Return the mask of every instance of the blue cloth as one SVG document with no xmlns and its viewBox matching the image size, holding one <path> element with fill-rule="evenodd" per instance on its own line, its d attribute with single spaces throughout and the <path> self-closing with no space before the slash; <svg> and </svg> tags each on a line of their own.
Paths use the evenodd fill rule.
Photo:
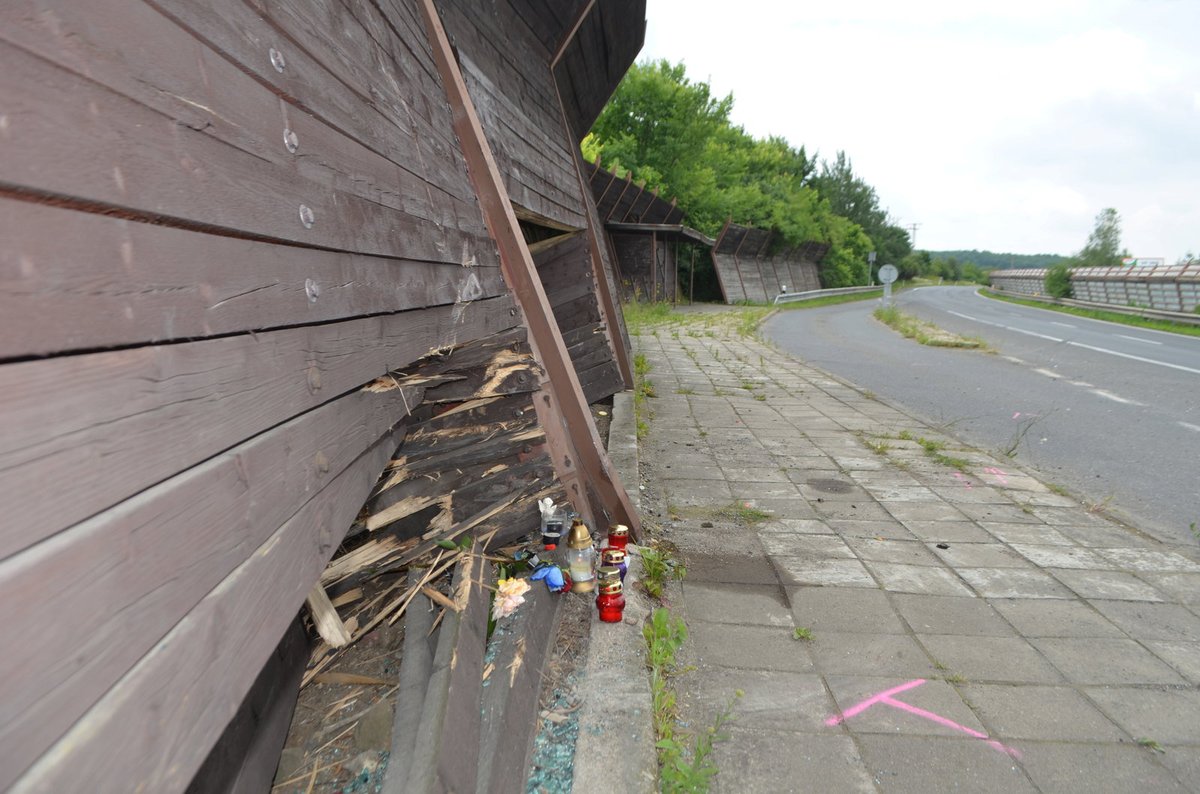
<svg viewBox="0 0 1200 794">
<path fill-rule="evenodd" d="M 553 592 L 561 590 L 565 586 L 565 581 L 562 570 L 556 566 L 552 565 L 546 565 L 536 570 L 530 577 L 531 580 L 544 580 L 549 590 Z"/>
</svg>

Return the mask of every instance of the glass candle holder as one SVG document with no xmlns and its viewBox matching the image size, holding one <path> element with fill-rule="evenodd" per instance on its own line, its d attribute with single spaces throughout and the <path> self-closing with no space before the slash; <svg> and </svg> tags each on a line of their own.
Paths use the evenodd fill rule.
<svg viewBox="0 0 1200 794">
<path fill-rule="evenodd" d="M 601 551 L 601 565 L 616 567 L 619 571 L 620 581 L 624 582 L 628 570 L 627 553 L 625 549 L 610 547 Z"/>
<path fill-rule="evenodd" d="M 573 523 L 569 534 L 567 555 L 568 572 L 573 583 L 572 592 L 591 592 L 595 586 L 595 576 L 594 569 L 597 555 L 588 529 L 582 521 L 576 519 Z"/>
<path fill-rule="evenodd" d="M 617 623 L 621 622 L 625 605 L 622 585 L 619 577 L 609 577 L 604 580 L 600 586 L 596 602 L 601 622 Z"/>
</svg>

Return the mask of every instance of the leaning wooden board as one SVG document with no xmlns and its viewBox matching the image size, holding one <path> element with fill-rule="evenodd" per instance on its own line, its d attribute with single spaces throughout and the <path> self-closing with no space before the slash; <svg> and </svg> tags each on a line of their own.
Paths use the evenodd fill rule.
<svg viewBox="0 0 1200 794">
<path fill-rule="evenodd" d="M 6 407 L 0 415 L 0 503 L 6 504 L 7 518 L 0 526 L 0 558 L 27 547 L 251 436 L 358 387 L 392 369 L 401 368 L 430 351 L 506 329 L 514 323 L 512 299 L 505 297 L 465 304 L 174 345 L 155 346 L 9 364 L 0 368 L 0 399 Z M 63 479 L 72 481 L 71 499 L 61 499 Z"/>
<path fill-rule="evenodd" d="M 382 393 L 355 392 L 252 439 L 0 564 L 0 598 L 17 604 L 25 593 L 42 592 L 44 596 L 0 617 L 0 633 L 27 638 L 20 653 L 0 655 L 0 770 L 20 771 L 22 761 L 37 757 L 206 595 L 250 555 L 308 499 L 357 460 L 422 400 L 419 387 Z M 7 784 L 0 772 L 0 790 Z"/>
<path fill-rule="evenodd" d="M 184 789 L 225 726 L 335 550 L 345 527 L 352 521 L 368 493 L 376 472 L 380 471 L 395 447 L 395 440 L 385 437 L 312 499 L 215 588 L 142 659 L 13 786 L 13 792 L 124 791 L 179 791 Z"/>
</svg>

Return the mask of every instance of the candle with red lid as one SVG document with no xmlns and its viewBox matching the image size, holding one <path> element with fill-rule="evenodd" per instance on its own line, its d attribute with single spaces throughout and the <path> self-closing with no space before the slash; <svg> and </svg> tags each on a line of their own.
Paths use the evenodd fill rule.
<svg viewBox="0 0 1200 794">
<path fill-rule="evenodd" d="M 627 526 L 620 524 L 615 524 L 610 527 L 608 535 L 608 548 L 626 549 L 628 541 L 629 531 Z"/>
<path fill-rule="evenodd" d="M 600 581 L 596 603 L 599 613 L 599 617 L 602 622 L 617 623 L 621 622 L 625 605 L 625 600 L 619 572 L 616 568 L 609 567 L 600 569 L 609 575 L 603 575 Z"/>
</svg>

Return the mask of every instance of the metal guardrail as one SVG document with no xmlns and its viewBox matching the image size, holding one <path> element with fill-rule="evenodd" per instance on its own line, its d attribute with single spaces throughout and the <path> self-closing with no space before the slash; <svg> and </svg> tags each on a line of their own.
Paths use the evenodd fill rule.
<svg viewBox="0 0 1200 794">
<path fill-rule="evenodd" d="M 1015 292 L 988 286 L 987 290 L 997 295 L 1050 304 L 1105 311 L 1150 319 L 1160 319 L 1187 325 L 1200 325 L 1200 315 L 1189 313 L 1131 306 L 1070 299 L 1057 299 L 1046 296 Z"/>
<path fill-rule="evenodd" d="M 823 289 L 792 293 L 781 293 L 774 298 L 773 305 L 808 300 L 816 298 L 882 290 L 882 286 L 861 286 L 859 287 L 852 287 Z"/>
</svg>

